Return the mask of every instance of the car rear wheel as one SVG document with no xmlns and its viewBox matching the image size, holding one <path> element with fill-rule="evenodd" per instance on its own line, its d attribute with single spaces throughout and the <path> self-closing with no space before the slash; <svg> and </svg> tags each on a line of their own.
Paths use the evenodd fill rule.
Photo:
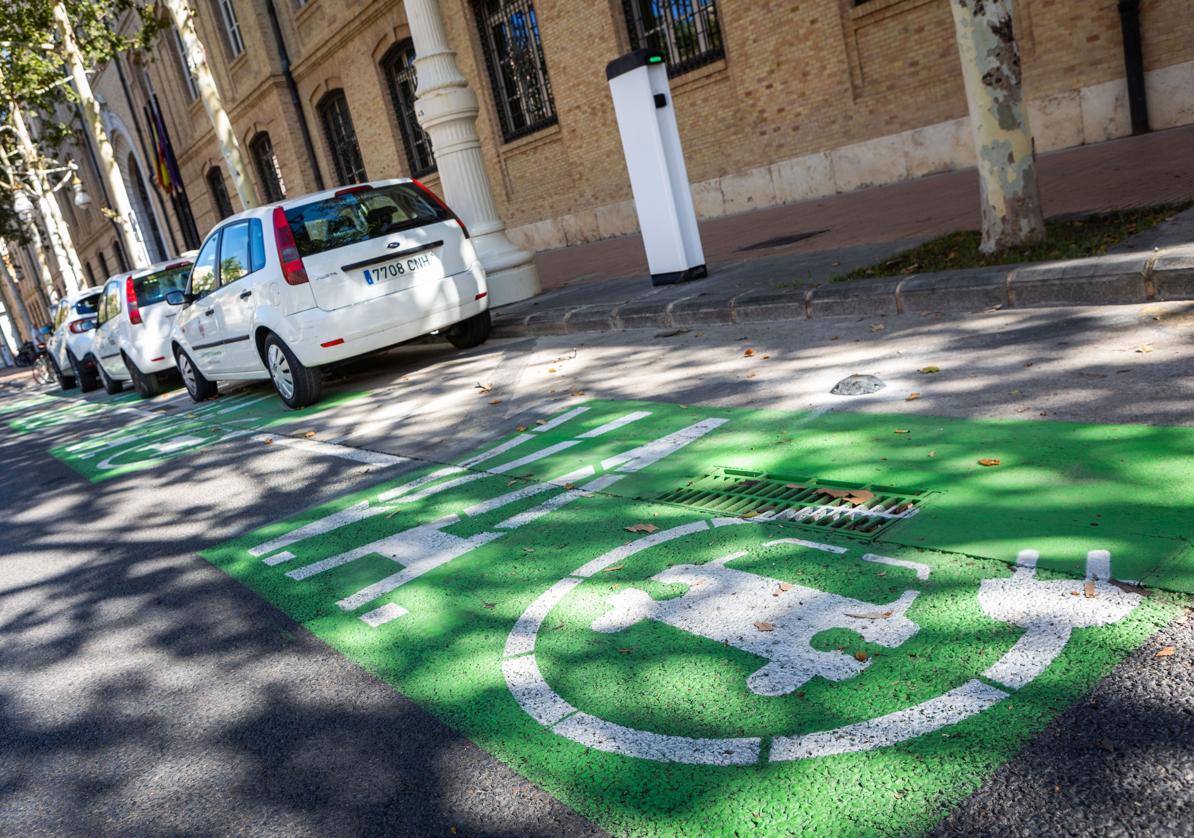
<svg viewBox="0 0 1194 838">
<path fill-rule="evenodd" d="M 96 390 L 99 386 L 98 376 L 95 367 L 98 365 L 92 360 L 90 369 L 84 366 L 84 364 L 74 357 L 72 352 L 67 354 L 82 394 Z"/>
<path fill-rule="evenodd" d="M 271 334 L 265 339 L 264 348 L 266 367 L 277 391 L 284 404 L 293 409 L 303 408 L 317 402 L 321 396 L 322 386 L 322 378 L 318 369 L 309 368 L 302 364 L 288 347 L 275 335 Z"/>
<path fill-rule="evenodd" d="M 76 386 L 76 380 L 74 376 L 64 374 L 62 370 L 51 354 L 50 359 L 60 389 L 64 391 L 72 389 Z"/>
<path fill-rule="evenodd" d="M 114 395 L 122 392 L 124 386 L 122 381 L 110 377 L 106 372 L 102 366 L 97 364 L 99 370 L 100 376 L 105 392 L 110 395 Z"/>
<path fill-rule="evenodd" d="M 491 329 L 491 319 L 490 314 L 487 310 L 452 326 L 446 332 L 447 339 L 456 347 L 462 349 L 472 348 L 481 344 L 488 339 Z"/>
<path fill-rule="evenodd" d="M 140 371 L 135 364 L 127 355 L 123 355 L 123 359 L 128 370 L 133 384 L 142 399 L 152 398 L 160 394 L 162 390 L 160 379 L 158 374 L 151 373 L 147 374 Z"/>
<path fill-rule="evenodd" d="M 184 350 L 176 349 L 176 363 L 186 389 L 188 393 L 194 402 L 202 402 L 215 396 L 218 391 L 218 385 L 204 377 Z"/>
</svg>

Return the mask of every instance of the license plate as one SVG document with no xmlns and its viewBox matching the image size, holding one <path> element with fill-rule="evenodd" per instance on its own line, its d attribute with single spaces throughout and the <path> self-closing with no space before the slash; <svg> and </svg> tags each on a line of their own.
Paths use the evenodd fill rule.
<svg viewBox="0 0 1194 838">
<path fill-rule="evenodd" d="M 371 285 L 405 276 L 416 276 L 432 267 L 432 258 L 431 254 L 424 253 L 396 259 L 390 262 L 386 262 L 364 270 L 364 277 L 367 284 Z"/>
</svg>

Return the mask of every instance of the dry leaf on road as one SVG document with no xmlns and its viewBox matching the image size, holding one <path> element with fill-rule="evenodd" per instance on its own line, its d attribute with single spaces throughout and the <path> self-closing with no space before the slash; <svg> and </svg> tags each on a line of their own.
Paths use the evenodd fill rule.
<svg viewBox="0 0 1194 838">
<path fill-rule="evenodd" d="M 1085 598 L 1095 598 L 1097 595 L 1097 589 L 1095 581 L 1089 580 L 1084 583 L 1084 594 Z"/>
<path fill-rule="evenodd" d="M 1175 647 L 1171 646 L 1165 646 L 1154 655 L 1158 658 L 1171 656 L 1175 654 Z"/>
<path fill-rule="evenodd" d="M 845 616 L 858 619 L 866 619 L 873 620 L 890 618 L 893 613 L 892 609 L 885 611 L 873 611 L 854 613 L 845 612 Z"/>
<path fill-rule="evenodd" d="M 750 348 L 744 349 L 743 355 L 746 357 L 750 357 L 754 355 L 754 350 Z"/>
<path fill-rule="evenodd" d="M 304 437 L 307 439 L 313 439 L 316 435 L 315 431 L 311 430 L 304 433 Z"/>
<path fill-rule="evenodd" d="M 911 401 L 918 400 L 922 395 L 918 392 L 911 392 L 906 396 L 905 401 Z"/>
<path fill-rule="evenodd" d="M 978 464 L 986 467 L 990 467 L 997 466 L 1001 465 L 1001 461 L 996 458 L 984 458 L 977 460 Z"/>
<path fill-rule="evenodd" d="M 624 527 L 626 531 L 634 533 L 652 533 L 658 530 L 657 526 L 650 524 L 641 523 Z"/>
<path fill-rule="evenodd" d="M 585 395 L 585 391 L 577 389 L 571 390 L 571 396 L 576 397 L 580 397 Z"/>
<path fill-rule="evenodd" d="M 763 632 L 770 632 L 774 630 L 775 626 L 768 622 L 763 621 L 759 621 L 754 623 L 754 625 L 758 631 Z"/>
<path fill-rule="evenodd" d="M 825 495 L 837 499 L 842 499 L 851 504 L 858 505 L 865 503 L 873 499 L 874 495 L 871 491 L 863 489 L 857 489 L 841 490 L 825 488 L 818 488 L 817 494 Z"/>
<path fill-rule="evenodd" d="M 940 368 L 935 366 L 927 366 L 920 368 L 919 372 L 922 374 L 935 374 L 940 372 Z"/>
<path fill-rule="evenodd" d="M 502 399 L 494 399 L 489 402 L 490 405 L 498 405 L 502 403 Z"/>
<path fill-rule="evenodd" d="M 268 437 L 264 439 L 263 440 L 263 444 L 268 445 L 272 444 L 273 443 L 273 439 Z"/>
<path fill-rule="evenodd" d="M 602 572 L 613 572 L 624 569 L 625 566 L 622 564 L 618 564 L 620 565 L 615 565 L 610 567 L 604 568 Z"/>
<path fill-rule="evenodd" d="M 547 421 L 541 418 L 535 420 L 535 424 L 540 426 L 548 424 L 547 423 Z"/>
<path fill-rule="evenodd" d="M 867 652 L 863 651 L 856 651 L 853 656 L 856 660 L 860 662 L 865 662 L 869 660 L 869 656 Z"/>
<path fill-rule="evenodd" d="M 475 385 L 475 389 L 479 389 L 483 393 L 488 393 L 492 388 L 493 384 L 482 384 L 478 382 Z"/>
<path fill-rule="evenodd" d="M 894 432 L 896 434 L 909 434 L 911 430 L 907 429 L 895 429 Z"/>
<path fill-rule="evenodd" d="M 516 427 L 516 431 L 519 432 L 524 432 L 528 429 L 526 425 L 519 425 L 517 426 Z"/>
<path fill-rule="evenodd" d="M 1143 344 L 1138 347 L 1135 350 L 1136 353 L 1148 353 L 1153 351 L 1152 345 L 1148 344 Z"/>
<path fill-rule="evenodd" d="M 875 323 L 870 326 L 870 332 L 877 333 L 885 330 L 885 324 L 881 323 Z"/>
</svg>

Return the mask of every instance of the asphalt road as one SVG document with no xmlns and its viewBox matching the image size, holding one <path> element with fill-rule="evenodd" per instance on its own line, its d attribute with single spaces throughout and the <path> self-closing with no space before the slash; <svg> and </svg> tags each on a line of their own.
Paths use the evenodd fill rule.
<svg viewBox="0 0 1194 838">
<path fill-rule="evenodd" d="M 435 344 L 414 345 L 356 363 L 337 385 L 368 394 L 269 433 L 283 445 L 246 437 L 93 485 L 46 451 L 130 420 L 116 411 L 24 435 L 0 423 L 0 753 L 0 820 L 8 834 L 224 833 L 337 835 L 394 833 L 581 834 L 598 831 L 592 824 L 350 662 L 195 553 L 309 506 L 433 461 L 442 463 L 578 398 L 637 399 L 720 406 L 1194 426 L 1192 305 L 1155 304 L 1151 306 L 993 312 L 952 321 L 930 315 L 709 328 L 666 336 L 645 332 L 493 342 L 466 354 Z M 1187 615 L 1167 627 L 1036 739 L 938 827 L 938 834 L 1189 835 L 1194 826 L 1194 621 Z M 850 373 L 874 374 L 887 385 L 872 396 L 838 397 L 827 391 Z M 134 406 L 179 416 L 190 407 L 183 393 Z M 389 453 L 391 464 L 364 464 L 344 451 Z M 2 381 L 0 404 L 26 394 L 9 379 Z"/>
</svg>

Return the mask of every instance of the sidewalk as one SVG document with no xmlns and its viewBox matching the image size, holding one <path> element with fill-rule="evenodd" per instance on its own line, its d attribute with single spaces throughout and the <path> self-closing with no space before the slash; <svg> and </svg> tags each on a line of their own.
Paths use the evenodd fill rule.
<svg viewBox="0 0 1194 838">
<path fill-rule="evenodd" d="M 775 319 L 904 310 L 901 295 L 926 295 L 945 308 L 997 305 L 1078 303 L 1143 301 L 1157 296 L 1147 277 L 1152 248 L 1194 241 L 1188 232 L 1170 231 L 1168 241 L 1139 236 L 1139 295 L 1121 281 L 1112 293 L 1083 294 L 1072 300 L 1054 293 L 1022 295 L 1017 301 L 1010 290 L 1012 267 L 952 272 L 947 283 L 936 282 L 931 275 L 903 277 L 898 285 L 891 278 L 826 285 L 831 276 L 868 265 L 925 240 L 980 225 L 977 174 L 970 170 L 702 222 L 702 239 L 711 275 L 705 280 L 657 288 L 650 285 L 640 237 L 635 235 L 543 252 L 535 257 L 545 291 L 534 299 L 504 307 L 494 312 L 498 335 L 541 334 L 759 319 Z M 1097 212 L 1178 202 L 1194 198 L 1194 125 L 1182 128 L 1041 155 L 1039 167 L 1042 197 L 1047 216 Z M 1114 268 L 1091 269 L 1131 274 L 1129 253 L 1121 255 Z M 1194 269 L 1194 259 L 1162 261 L 1160 267 Z M 942 288 L 965 289 L 954 301 L 940 299 Z M 872 311 L 876 296 L 889 297 Z M 1023 284 L 1031 274 L 1019 273 Z M 1171 293 L 1185 293 L 1174 284 Z"/>
</svg>

